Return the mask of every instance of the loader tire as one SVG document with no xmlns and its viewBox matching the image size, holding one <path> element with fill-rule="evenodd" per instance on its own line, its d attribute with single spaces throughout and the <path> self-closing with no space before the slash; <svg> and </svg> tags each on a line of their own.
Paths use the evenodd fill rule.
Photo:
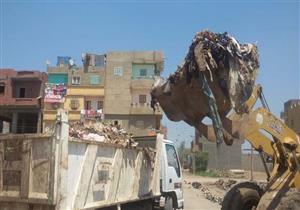
<svg viewBox="0 0 300 210">
<path fill-rule="evenodd" d="M 263 190 L 256 184 L 252 182 L 243 182 L 235 185 L 227 192 L 223 199 L 221 210 L 253 210 L 258 204 L 261 197 L 263 193 Z"/>
</svg>

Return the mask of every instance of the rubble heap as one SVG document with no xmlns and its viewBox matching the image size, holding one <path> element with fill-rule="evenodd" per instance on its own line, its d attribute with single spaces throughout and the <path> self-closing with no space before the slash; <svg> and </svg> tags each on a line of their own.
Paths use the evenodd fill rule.
<svg viewBox="0 0 300 210">
<path fill-rule="evenodd" d="M 226 191 L 231 188 L 231 186 L 237 183 L 237 181 L 236 180 L 228 179 L 227 181 L 223 179 L 219 179 L 213 184 L 215 185 L 219 188 Z"/>
<path fill-rule="evenodd" d="M 88 121 L 90 122 L 78 122 L 70 123 L 69 130 L 69 137 L 72 138 L 78 138 L 78 139 L 94 141 L 100 142 L 117 144 L 121 145 L 125 147 L 136 147 L 138 143 L 134 141 L 131 135 L 132 134 L 127 133 L 124 129 L 114 125 L 106 123 L 100 122 Z"/>
<path fill-rule="evenodd" d="M 251 96 L 259 66 L 259 60 L 257 48 L 255 44 L 241 44 L 233 37 L 226 33 L 214 33 L 206 30 L 196 34 L 182 65 L 178 66 L 176 72 L 172 74 L 165 80 L 162 78 L 157 78 L 153 85 L 151 93 L 152 97 L 152 108 L 158 101 L 168 118 L 173 121 L 178 121 L 182 120 L 198 129 L 200 123 L 206 116 L 211 117 L 211 104 L 209 104 L 209 98 L 213 95 L 219 113 L 222 119 L 233 107 L 237 113 L 241 114 L 245 112 L 245 108 L 242 104 Z"/>
<path fill-rule="evenodd" d="M 199 182 L 192 182 L 191 184 L 193 188 L 198 189 L 202 192 L 205 198 L 215 203 L 217 203 L 221 205 L 223 199 L 222 198 L 222 197 L 215 195 L 211 192 L 207 186 L 203 185 Z"/>
</svg>

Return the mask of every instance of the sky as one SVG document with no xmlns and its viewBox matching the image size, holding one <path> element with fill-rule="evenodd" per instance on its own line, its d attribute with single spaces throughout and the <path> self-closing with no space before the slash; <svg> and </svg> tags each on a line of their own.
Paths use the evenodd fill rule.
<svg viewBox="0 0 300 210">
<path fill-rule="evenodd" d="M 56 65 L 56 56 L 72 56 L 76 61 L 77 65 L 81 65 L 81 52 L 103 53 L 115 50 L 163 50 L 165 57 L 165 68 L 161 76 L 166 77 L 176 70 L 177 65 L 181 64 L 196 32 L 207 29 L 217 32 L 227 32 L 242 43 L 257 43 L 260 56 L 260 72 L 257 80 L 263 87 L 265 95 L 272 112 L 279 117 L 283 107 L 283 103 L 289 99 L 300 98 L 300 94 L 299 15 L 299 1 L 257 1 L 217 0 L 193 1 L 189 0 L 183 1 L 133 1 L 93 1 L 89 0 L 83 1 L 76 0 L 70 1 L 47 0 L 43 1 L 27 0 L 20 1 L 12 0 L 0 0 L 0 68 L 14 68 L 18 70 L 46 70 L 46 60 L 50 61 L 52 65 Z M 162 123 L 167 126 L 169 139 L 179 142 L 184 141 L 188 147 L 194 135 L 194 129 L 183 122 L 177 123 L 169 121 L 165 116 Z"/>
</svg>

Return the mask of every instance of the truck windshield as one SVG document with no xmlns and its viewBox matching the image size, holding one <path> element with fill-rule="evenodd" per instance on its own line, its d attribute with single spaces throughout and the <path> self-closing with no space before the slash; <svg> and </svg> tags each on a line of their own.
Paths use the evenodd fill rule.
<svg viewBox="0 0 300 210">
<path fill-rule="evenodd" d="M 166 145 L 166 152 L 167 156 L 168 166 L 173 167 L 174 167 L 178 177 L 182 176 L 181 175 L 180 172 L 180 168 L 177 156 L 176 151 L 174 147 L 174 146 L 167 144 Z"/>
</svg>

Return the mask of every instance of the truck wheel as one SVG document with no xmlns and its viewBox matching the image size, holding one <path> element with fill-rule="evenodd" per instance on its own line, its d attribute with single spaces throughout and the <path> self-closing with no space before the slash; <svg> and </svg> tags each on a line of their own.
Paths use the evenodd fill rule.
<svg viewBox="0 0 300 210">
<path fill-rule="evenodd" d="M 174 210 L 173 205 L 173 201 L 172 197 L 168 196 L 167 198 L 166 196 L 166 201 L 164 210 Z"/>
<path fill-rule="evenodd" d="M 261 197 L 263 193 L 262 189 L 256 184 L 252 182 L 243 182 L 235 185 L 227 192 L 223 199 L 222 206 L 221 210 L 251 210 L 255 208 L 258 204 Z"/>
</svg>

